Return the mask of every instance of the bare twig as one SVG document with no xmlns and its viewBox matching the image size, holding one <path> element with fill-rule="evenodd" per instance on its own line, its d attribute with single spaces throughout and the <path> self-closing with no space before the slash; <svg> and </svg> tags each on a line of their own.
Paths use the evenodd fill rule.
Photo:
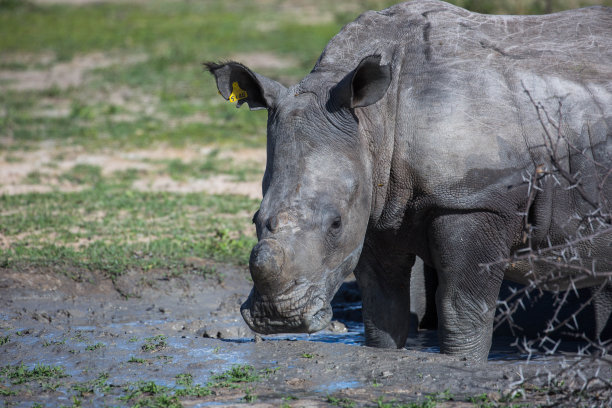
<svg viewBox="0 0 612 408">
<path fill-rule="evenodd" d="M 529 378 L 520 371 L 518 380 L 511 384 L 510 397 L 519 394 L 525 395 L 523 388 L 528 384 L 541 384 L 549 388 L 546 398 L 549 405 L 560 403 L 576 406 L 587 397 L 589 405 L 603 406 L 612 400 L 612 384 L 610 374 L 612 367 L 612 339 L 604 341 L 598 338 L 590 338 L 580 329 L 578 315 L 585 312 L 603 292 L 612 288 L 612 271 L 600 268 L 596 259 L 585 259 L 581 255 L 596 242 L 601 242 L 612 235 L 612 209 L 607 197 L 612 170 L 607 163 L 598 162 L 589 151 L 592 147 L 581 149 L 563 133 L 566 128 L 562 98 L 557 98 L 557 109 L 552 116 L 542 103 L 536 101 L 523 83 L 524 91 L 533 107 L 542 130 L 543 144 L 536 146 L 545 152 L 545 156 L 533 159 L 533 168 L 523 175 L 523 181 L 527 186 L 527 195 L 524 209 L 520 214 L 523 218 L 521 240 L 524 246 L 509 258 L 481 265 L 484 269 L 497 265 L 523 265 L 528 271 L 524 276 L 530 283 L 519 288 L 513 288 L 507 298 L 499 300 L 494 330 L 507 323 L 515 337 L 514 346 L 527 355 L 528 361 L 547 355 L 564 356 L 560 369 L 554 373 L 539 370 Z M 549 237 L 545 245 L 534 241 L 534 228 L 530 223 L 529 214 L 539 193 L 547 188 L 572 190 L 591 210 L 583 209 L 567 221 L 577 224 L 576 233 L 560 244 Z M 533 338 L 517 337 L 524 330 L 512 317 L 517 312 L 542 299 L 544 295 L 543 288 L 553 292 L 553 311 L 544 328 Z M 582 174 L 564 167 L 564 161 L 581 154 L 581 160 L 588 163 L 593 174 Z M 563 338 L 559 335 L 562 331 L 579 345 L 576 352 L 561 351 Z M 591 285 L 594 281 L 596 286 L 591 289 L 588 297 L 584 297 L 567 312 L 571 298 L 579 298 L 578 288 Z M 586 130 L 591 141 L 591 129 L 588 124 Z M 588 179 L 589 193 L 585 187 L 584 181 Z"/>
</svg>

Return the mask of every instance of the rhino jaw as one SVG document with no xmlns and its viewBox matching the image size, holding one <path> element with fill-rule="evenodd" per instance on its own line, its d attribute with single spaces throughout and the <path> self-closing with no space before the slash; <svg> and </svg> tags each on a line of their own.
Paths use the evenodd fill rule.
<svg viewBox="0 0 612 408">
<path fill-rule="evenodd" d="M 296 333 L 313 333 L 325 329 L 331 321 L 333 313 L 329 302 L 324 301 L 322 297 L 314 297 L 306 296 L 298 301 L 299 307 L 293 308 L 292 309 L 300 312 L 286 314 L 278 313 L 279 305 L 263 300 L 255 288 L 251 292 L 248 298 L 241 306 L 241 313 L 243 318 L 249 327 L 254 331 L 261 334 Z"/>
</svg>

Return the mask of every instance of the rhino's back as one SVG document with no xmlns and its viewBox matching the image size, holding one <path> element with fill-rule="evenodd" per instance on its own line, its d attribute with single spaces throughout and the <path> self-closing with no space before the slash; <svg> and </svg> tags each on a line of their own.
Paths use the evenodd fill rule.
<svg viewBox="0 0 612 408">
<path fill-rule="evenodd" d="M 534 103 L 544 104 L 551 114 L 556 114 L 558 100 L 564 101 L 562 116 L 567 128 L 566 136 L 573 141 L 586 135 L 596 144 L 605 141 L 612 125 L 612 8 L 592 7 L 539 16 L 499 16 L 474 13 L 438 0 L 416 0 L 396 5 L 380 12 L 368 11 L 341 30 L 328 44 L 312 72 L 301 85 L 317 87 L 322 81 L 333 85 L 368 55 L 380 54 L 383 64 L 391 64 L 394 79 L 383 102 L 391 123 L 381 123 L 386 119 L 372 117 L 366 122 L 395 133 L 393 138 L 402 138 L 394 154 L 405 154 L 397 162 L 412 162 L 416 171 L 427 169 L 427 179 L 436 184 L 462 179 L 476 165 L 484 169 L 519 169 L 533 161 L 534 148 L 542 145 L 541 125 L 535 115 Z M 599 130 L 596 136 L 583 131 L 585 124 Z M 441 160 L 448 162 L 443 166 L 430 164 Z M 534 104 L 529 100 L 525 90 L 531 92 Z M 495 181 L 487 178 L 487 185 Z"/>
<path fill-rule="evenodd" d="M 417 0 L 398 4 L 379 12 L 371 11 L 364 13 L 353 22 L 348 24 L 329 42 L 313 71 L 349 72 L 365 55 L 382 54 L 384 63 L 392 61 L 396 69 L 405 64 L 451 64 L 456 68 L 462 67 L 467 68 L 489 66 L 507 70 L 513 68 L 563 76 L 564 78 L 585 81 L 612 82 L 612 8 L 598 6 L 566 11 L 548 15 L 526 16 L 486 15 L 471 12 L 438 0 Z M 399 54 L 405 54 L 410 60 L 393 58 Z"/>
</svg>

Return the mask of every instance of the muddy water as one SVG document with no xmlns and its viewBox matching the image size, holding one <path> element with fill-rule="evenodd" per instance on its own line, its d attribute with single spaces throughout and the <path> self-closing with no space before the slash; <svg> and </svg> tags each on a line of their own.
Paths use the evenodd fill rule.
<svg viewBox="0 0 612 408">
<path fill-rule="evenodd" d="M 126 397 L 142 382 L 153 381 L 171 395 L 178 388 L 176 375 L 191 374 L 195 384 L 206 385 L 213 377 L 237 365 L 249 365 L 262 374 L 259 380 L 233 388 L 215 388 L 209 396 L 180 398 L 184 406 L 231 406 L 245 403 L 245 395 L 257 396 L 248 403 L 263 406 L 329 406 L 329 398 L 345 399 L 356 406 L 376 406 L 380 398 L 384 401 L 423 402 L 427 396 L 446 392 L 438 404 L 453 404 L 484 393 L 494 400 L 517 385 L 517 381 L 543 371 L 558 372 L 563 362 L 561 356 L 542 358 L 529 365 L 502 340 L 495 343 L 488 364 L 477 364 L 438 355 L 435 332 L 423 332 L 411 338 L 404 350 L 379 350 L 363 346 L 363 326 L 350 317 L 359 316 L 359 303 L 349 302 L 336 304 L 336 316 L 342 318 L 325 331 L 312 335 L 254 336 L 245 326 L 239 315 L 239 305 L 251 289 L 246 270 L 219 265 L 224 280 L 194 276 L 168 278 L 161 272 L 144 275 L 129 273 L 114 283 L 91 274 L 78 283 L 64 276 L 40 270 L 20 271 L 0 270 L 0 337 L 8 337 L 9 341 L 0 346 L 0 368 L 13 367 L 23 364 L 30 370 L 39 364 L 62 368 L 67 376 L 32 380 L 16 385 L 5 375 L 0 377 L 0 400 L 7 406 L 30 407 L 35 403 L 49 406 L 132 406 L 138 401 Z M 527 401 L 544 401 L 547 396 L 528 393 Z M 90 386 L 101 376 L 107 378 L 105 387 Z M 92 392 L 78 393 L 87 381 Z"/>
</svg>

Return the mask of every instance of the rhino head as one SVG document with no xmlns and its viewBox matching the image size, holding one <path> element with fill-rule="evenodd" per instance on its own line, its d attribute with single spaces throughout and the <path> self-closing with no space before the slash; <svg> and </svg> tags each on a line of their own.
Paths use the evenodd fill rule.
<svg viewBox="0 0 612 408">
<path fill-rule="evenodd" d="M 216 79 L 219 93 L 226 99 L 241 105 L 246 102 L 251 110 L 268 109 L 267 140 L 267 162 L 262 184 L 263 200 L 254 217 L 258 240 L 250 255 L 249 265 L 254 287 L 241 308 L 242 316 L 251 329 L 262 334 L 289 332 L 311 333 L 326 328 L 332 317 L 330 301 L 345 277 L 353 271 L 359 259 L 369 219 L 372 201 L 371 155 L 367 139 L 361 132 L 355 109 L 373 104 L 385 94 L 390 82 L 391 74 L 389 65 L 380 65 L 380 56 L 367 57 L 353 70 L 340 76 L 313 72 L 298 85 L 288 88 L 235 62 L 204 64 Z"/>
</svg>

